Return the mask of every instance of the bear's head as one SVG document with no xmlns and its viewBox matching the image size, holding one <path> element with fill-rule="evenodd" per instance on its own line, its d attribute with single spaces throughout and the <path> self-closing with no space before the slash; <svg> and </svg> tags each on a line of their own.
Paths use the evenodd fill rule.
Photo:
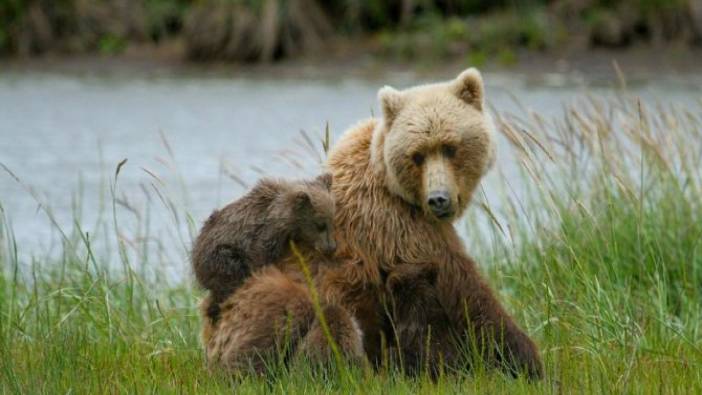
<svg viewBox="0 0 702 395">
<path fill-rule="evenodd" d="M 476 69 L 470 68 L 461 73 L 456 79 L 446 82 L 420 86 L 401 91 L 385 86 L 378 93 L 384 119 L 373 132 L 371 151 L 371 161 L 374 167 L 383 172 L 388 189 L 411 205 L 419 207 L 430 218 L 441 221 L 451 221 L 459 217 L 466 208 L 477 185 L 494 161 L 495 149 L 494 126 L 484 104 L 484 88 L 481 75 Z"/>
<path fill-rule="evenodd" d="M 325 255 L 332 255 L 336 248 L 333 223 L 335 212 L 335 203 L 331 192 L 332 176 L 328 172 L 311 181 L 304 181 L 294 185 L 293 190 L 284 197 L 286 210 L 291 214 L 293 240 L 301 246 L 311 248 Z"/>
</svg>

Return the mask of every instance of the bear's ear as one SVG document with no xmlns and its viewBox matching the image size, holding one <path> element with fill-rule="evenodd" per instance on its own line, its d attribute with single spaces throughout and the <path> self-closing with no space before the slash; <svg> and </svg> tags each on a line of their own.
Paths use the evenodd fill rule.
<svg viewBox="0 0 702 395">
<path fill-rule="evenodd" d="M 385 86 L 378 91 L 378 98 L 380 102 L 383 114 L 383 116 L 387 126 L 390 126 L 404 105 L 404 97 L 401 92 L 389 86 Z"/>
<path fill-rule="evenodd" d="M 292 203 L 295 209 L 298 210 L 302 209 L 311 205 L 311 199 L 308 193 L 304 191 L 300 190 L 293 193 L 291 197 Z"/>
<path fill-rule="evenodd" d="M 457 97 L 480 111 L 483 111 L 484 89 L 482 77 L 479 71 L 474 68 L 469 68 L 461 73 L 453 82 L 452 85 L 453 90 Z"/>
<path fill-rule="evenodd" d="M 328 190 L 331 190 L 333 178 L 331 173 L 323 173 L 323 174 L 319 176 L 314 180 L 317 182 L 322 185 L 322 186 Z"/>
</svg>

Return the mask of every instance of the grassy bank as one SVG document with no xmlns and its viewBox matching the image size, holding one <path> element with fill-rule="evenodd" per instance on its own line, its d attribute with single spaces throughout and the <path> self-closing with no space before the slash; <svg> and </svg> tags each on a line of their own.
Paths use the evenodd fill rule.
<svg viewBox="0 0 702 395">
<path fill-rule="evenodd" d="M 114 199 L 107 207 L 104 221 L 108 230 L 95 235 L 77 227 L 63 230 L 63 252 L 59 258 L 25 258 L 13 241 L 8 212 L 2 211 L 0 299 L 0 391 L 4 393 L 223 392 L 236 388 L 237 393 L 272 391 L 278 393 L 353 392 L 360 388 L 366 393 L 574 393 L 702 393 L 702 220 L 702 156 L 698 143 L 702 137 L 702 120 L 699 109 L 692 113 L 670 107 L 647 107 L 624 95 L 613 100 L 594 99 L 583 101 L 555 119 L 543 119 L 536 114 L 498 117 L 503 134 L 512 142 L 512 156 L 497 161 L 518 161 L 525 183 L 517 197 L 506 184 L 501 203 L 476 200 L 471 215 L 487 215 L 495 219 L 492 232 L 470 240 L 479 247 L 473 251 L 494 286 L 519 321 L 537 341 L 545 358 L 547 379 L 537 384 L 506 378 L 494 371 L 458 372 L 432 382 L 428 378 L 408 379 L 391 372 L 317 376 L 303 366 L 290 370 L 276 369 L 271 379 L 249 378 L 235 380 L 220 372 L 206 371 L 198 342 L 197 293 L 186 284 L 170 284 L 158 275 L 142 274 L 152 263 L 134 257 L 134 245 L 126 244 L 112 210 L 126 210 Z M 119 265 L 110 266 L 92 252 L 93 237 L 109 238 L 124 251 Z M 120 186 L 114 182 L 107 187 L 106 196 Z"/>
</svg>

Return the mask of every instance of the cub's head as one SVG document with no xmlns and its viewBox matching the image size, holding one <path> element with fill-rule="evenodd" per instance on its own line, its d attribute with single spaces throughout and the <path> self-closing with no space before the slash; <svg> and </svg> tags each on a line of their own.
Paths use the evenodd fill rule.
<svg viewBox="0 0 702 395">
<path fill-rule="evenodd" d="M 297 243 L 326 255 L 332 255 L 336 249 L 336 245 L 333 228 L 335 209 L 334 199 L 331 192 L 332 175 L 327 173 L 322 175 L 311 181 L 304 181 L 295 184 L 288 197 L 291 211 L 292 231 L 292 239 Z"/>
<path fill-rule="evenodd" d="M 481 75 L 476 69 L 470 68 L 451 81 L 421 86 L 399 91 L 387 86 L 381 89 L 378 94 L 384 118 L 374 131 L 371 149 L 371 160 L 376 168 L 384 170 L 388 189 L 412 205 L 420 207 L 427 216 L 438 221 L 452 221 L 462 214 L 481 178 L 492 165 L 495 150 L 494 127 L 484 104 L 484 88 Z"/>
</svg>

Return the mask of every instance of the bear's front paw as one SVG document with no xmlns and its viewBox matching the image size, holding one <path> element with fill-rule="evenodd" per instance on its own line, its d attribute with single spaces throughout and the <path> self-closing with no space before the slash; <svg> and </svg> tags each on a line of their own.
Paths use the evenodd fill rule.
<svg viewBox="0 0 702 395">
<path fill-rule="evenodd" d="M 403 293 L 418 294 L 420 289 L 433 289 L 436 283 L 437 273 L 437 269 L 433 265 L 427 264 L 403 264 L 393 269 L 387 276 L 385 283 L 386 288 L 391 294 L 396 295 Z"/>
<path fill-rule="evenodd" d="M 544 368 L 537 348 L 534 342 L 523 332 L 516 327 L 506 339 L 505 348 L 503 352 L 503 361 L 507 369 L 515 377 L 526 373 L 527 378 L 534 381 L 542 379 L 544 375 Z"/>
</svg>

